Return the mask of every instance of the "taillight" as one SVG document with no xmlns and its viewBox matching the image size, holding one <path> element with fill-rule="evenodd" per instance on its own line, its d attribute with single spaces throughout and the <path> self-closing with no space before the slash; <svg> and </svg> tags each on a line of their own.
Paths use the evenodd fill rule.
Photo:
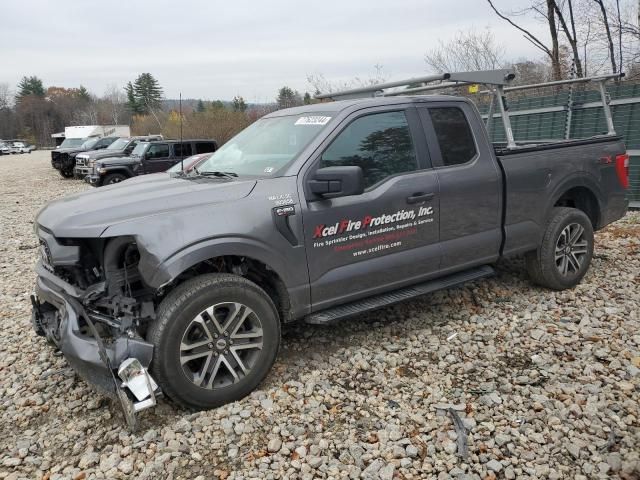
<svg viewBox="0 0 640 480">
<path fill-rule="evenodd" d="M 618 155 L 615 157 L 616 161 L 616 172 L 621 185 L 626 190 L 629 186 L 629 155 L 625 153 L 625 154 Z"/>
</svg>

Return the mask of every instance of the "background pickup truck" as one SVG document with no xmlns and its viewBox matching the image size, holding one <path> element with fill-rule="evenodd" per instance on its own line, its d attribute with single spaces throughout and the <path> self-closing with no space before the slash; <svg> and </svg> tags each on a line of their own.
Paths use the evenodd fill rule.
<svg viewBox="0 0 640 480">
<path fill-rule="evenodd" d="M 81 152 L 106 149 L 111 144 L 119 137 L 92 137 L 94 138 L 74 139 L 68 138 L 63 142 L 61 146 L 51 151 L 51 159 L 52 167 L 58 170 L 61 176 L 65 178 L 70 178 L 74 176 L 75 159 L 76 155 Z M 74 145 L 68 147 L 65 145 Z"/>
<path fill-rule="evenodd" d="M 157 174 L 52 202 L 39 213 L 35 223 L 43 254 L 33 301 L 35 331 L 57 343 L 72 365 L 92 382 L 119 390 L 113 371 L 134 358 L 172 400 L 194 408 L 211 408 L 247 395 L 263 380 L 277 356 L 281 323 L 297 320 L 322 324 L 492 274 L 491 265 L 502 257 L 524 253 L 532 281 L 551 289 L 573 288 L 586 275 L 593 253 L 593 233 L 626 214 L 627 158 L 621 138 L 612 134 L 581 140 L 507 147 L 491 145 L 480 114 L 468 99 L 444 96 L 399 96 L 344 100 L 277 111 L 262 118 L 228 142 L 190 174 Z M 88 324 L 94 337 L 80 334 Z M 98 334 L 110 339 L 109 343 L 93 338 Z"/>
<path fill-rule="evenodd" d="M 162 141 L 152 142 L 139 142 L 129 156 L 123 156 L 96 160 L 91 166 L 91 170 L 84 177 L 86 182 L 95 187 L 117 183 L 135 176 L 152 173 L 164 172 L 180 161 L 195 154 L 212 152 L 216 150 L 218 144 L 213 140 L 203 140 Z"/>
<path fill-rule="evenodd" d="M 93 173 L 93 165 L 95 161 L 111 157 L 125 157 L 130 155 L 139 142 L 151 142 L 165 140 L 161 135 L 149 135 L 147 136 L 125 137 L 117 139 L 106 148 L 101 150 L 94 150 L 77 154 L 75 160 L 74 176 L 83 180 L 85 176 Z"/>
</svg>

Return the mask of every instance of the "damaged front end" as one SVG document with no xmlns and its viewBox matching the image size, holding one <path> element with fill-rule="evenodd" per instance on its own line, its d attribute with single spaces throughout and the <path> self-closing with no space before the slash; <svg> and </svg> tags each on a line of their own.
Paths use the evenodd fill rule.
<svg viewBox="0 0 640 480">
<path fill-rule="evenodd" d="M 154 406 L 158 387 L 147 371 L 153 355 L 153 345 L 144 338 L 148 326 L 155 318 L 155 292 L 147 286 L 137 270 L 140 256 L 134 237 L 120 237 L 109 239 L 61 239 L 38 227 L 41 258 L 36 267 L 37 278 L 33 300 L 32 320 L 35 331 L 59 348 L 67 360 L 83 379 L 111 397 L 118 398 L 122 404 L 129 427 L 135 428 L 135 412 Z"/>
</svg>

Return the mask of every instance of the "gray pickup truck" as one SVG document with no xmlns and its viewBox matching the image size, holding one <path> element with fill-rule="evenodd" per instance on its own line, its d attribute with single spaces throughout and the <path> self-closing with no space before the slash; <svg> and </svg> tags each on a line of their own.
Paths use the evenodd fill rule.
<svg viewBox="0 0 640 480">
<path fill-rule="evenodd" d="M 594 249 L 594 232 L 625 215 L 628 159 L 620 136 L 606 135 L 585 139 L 507 147 L 491 145 L 480 114 L 469 100 L 449 96 L 401 96 L 346 100 L 281 110 L 265 116 L 233 138 L 190 174 L 153 174 L 51 202 L 38 213 L 34 227 L 42 248 L 32 312 L 35 331 L 53 342 L 88 381 L 131 399 L 134 411 L 148 405 L 156 386 L 178 404 L 196 408 L 212 408 L 241 398 L 256 388 L 270 370 L 278 351 L 281 324 L 296 321 L 323 324 L 492 274 L 492 264 L 501 258 L 524 254 L 532 282 L 558 291 L 576 286 L 588 271 Z M 135 379 L 147 386 L 131 397 Z"/>
</svg>

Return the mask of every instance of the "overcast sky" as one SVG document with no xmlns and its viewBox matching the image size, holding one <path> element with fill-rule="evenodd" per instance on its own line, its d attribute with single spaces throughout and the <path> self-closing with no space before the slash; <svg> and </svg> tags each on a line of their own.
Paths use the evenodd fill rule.
<svg viewBox="0 0 640 480">
<path fill-rule="evenodd" d="M 316 2 L 301 0 L 184 0 L 180 1 L 154 0 L 102 1 L 80 0 L 3 0 L 0 27 L 0 82 L 8 82 L 12 89 L 23 75 L 37 75 L 49 86 L 75 87 L 81 84 L 100 96 L 111 83 L 121 87 L 142 72 L 150 72 L 158 79 L 167 98 L 176 98 L 181 91 L 184 98 L 230 99 L 237 93 L 252 103 L 272 101 L 279 87 L 288 85 L 302 92 L 311 89 L 306 81 L 307 74 L 322 73 L 329 81 L 372 76 L 376 64 L 382 65 L 387 79 L 399 79 L 428 73 L 423 54 L 439 40 L 450 38 L 459 30 L 492 28 L 498 41 L 506 46 L 508 58 L 540 58 L 540 53 L 515 30 L 496 18 L 485 0 L 327 0 Z M 496 0 L 498 6 L 515 9 L 526 0 Z M 540 32 L 542 25 L 534 24 L 530 28 Z"/>
</svg>

